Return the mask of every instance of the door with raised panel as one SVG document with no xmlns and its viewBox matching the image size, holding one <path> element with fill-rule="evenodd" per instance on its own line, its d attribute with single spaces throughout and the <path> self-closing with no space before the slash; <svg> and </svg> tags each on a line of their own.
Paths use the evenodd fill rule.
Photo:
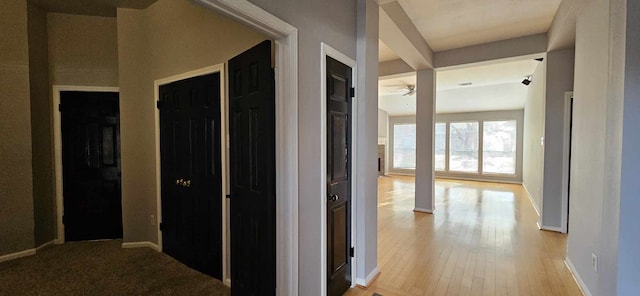
<svg viewBox="0 0 640 296">
<path fill-rule="evenodd" d="M 351 145 L 352 134 L 351 130 L 352 72 L 351 68 L 330 57 L 326 57 L 327 73 L 326 79 L 327 133 L 326 137 L 327 141 L 327 211 L 326 215 L 327 229 L 327 295 L 331 296 L 343 294 L 351 285 L 351 258 L 352 254 L 351 241 Z"/>
<path fill-rule="evenodd" d="M 222 279 L 222 214 L 221 151 L 220 73 L 195 77 L 160 86 L 159 93 L 161 156 L 161 191 L 163 251 L 188 266 L 218 279 Z"/>
<path fill-rule="evenodd" d="M 274 73 L 271 67 L 271 41 L 266 40 L 229 61 L 229 120 L 230 142 L 230 173 L 231 193 L 230 197 L 231 227 L 231 295 L 275 295 L 276 269 L 275 237 L 276 233 L 275 206 L 275 92 Z"/>
</svg>

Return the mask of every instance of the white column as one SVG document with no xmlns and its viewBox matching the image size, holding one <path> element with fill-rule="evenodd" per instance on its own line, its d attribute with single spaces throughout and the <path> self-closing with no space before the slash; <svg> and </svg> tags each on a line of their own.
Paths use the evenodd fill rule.
<svg viewBox="0 0 640 296">
<path fill-rule="evenodd" d="M 357 79 L 356 83 L 357 117 L 357 134 L 355 138 L 357 142 L 357 179 L 353 185 L 357 186 L 354 218 L 356 226 L 354 230 L 355 261 L 354 278 L 356 284 L 366 286 L 378 272 L 377 257 L 377 165 L 378 75 L 378 36 L 379 8 L 375 0 L 358 0 L 357 31 Z"/>
<path fill-rule="evenodd" d="M 416 162 L 415 195 L 415 206 L 414 211 L 421 212 L 432 213 L 435 211 L 434 182 L 434 156 L 433 152 L 435 109 L 435 73 L 433 69 L 417 70 L 416 75 L 417 80 L 416 85 L 416 98 L 417 104 L 416 111 Z"/>
</svg>

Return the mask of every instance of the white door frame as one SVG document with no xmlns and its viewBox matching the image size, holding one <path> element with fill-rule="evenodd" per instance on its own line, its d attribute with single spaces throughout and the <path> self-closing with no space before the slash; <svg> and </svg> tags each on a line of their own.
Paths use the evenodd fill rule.
<svg viewBox="0 0 640 296">
<path fill-rule="evenodd" d="M 326 61 L 326 57 L 330 57 L 352 68 L 352 87 L 356 87 L 357 72 L 356 61 L 341 52 L 322 42 L 321 45 L 321 98 L 321 161 L 320 195 L 321 205 L 320 209 L 321 217 L 321 281 L 321 291 L 320 295 L 326 295 L 327 291 L 327 251 L 326 247 L 327 243 L 327 224 L 326 220 L 327 206 L 326 200 L 327 196 L 327 129 L 326 76 L 327 70 Z M 357 178 L 357 156 L 358 152 L 357 143 L 357 125 L 358 121 L 357 94 L 357 87 L 356 94 L 352 99 L 351 126 L 352 130 L 351 149 L 351 199 L 351 243 L 354 247 L 359 244 L 356 240 L 357 224 L 356 208 L 358 203 L 357 196 L 357 188 L 356 184 Z M 356 263 L 361 254 L 353 254 L 355 255 L 351 260 L 351 266 L 352 280 L 351 287 L 355 287 L 357 278 L 355 269 Z"/>
<path fill-rule="evenodd" d="M 248 26 L 267 35 L 275 40 L 276 90 L 276 260 L 276 283 L 278 295 L 298 295 L 298 151 L 298 29 L 247 0 L 192 0 L 202 5 L 231 17 Z"/>
<path fill-rule="evenodd" d="M 226 77 L 224 63 L 211 66 L 160 79 L 154 81 L 154 99 L 153 103 L 154 113 L 156 173 L 157 222 L 158 250 L 163 251 L 163 237 L 159 225 L 162 221 L 161 171 L 160 130 L 160 110 L 156 108 L 156 104 L 160 99 L 160 87 L 174 82 L 190 78 L 216 73 L 220 73 L 220 123 L 220 135 L 221 143 L 220 149 L 221 168 L 222 172 L 221 177 L 221 183 L 222 193 L 220 200 L 222 207 L 222 221 L 221 225 L 222 229 L 222 277 L 228 285 L 227 259 L 227 236 L 228 224 L 226 195 L 228 194 L 227 181 L 228 172 L 227 161 L 227 140 L 226 99 Z"/>
<path fill-rule="evenodd" d="M 119 87 L 113 87 L 85 86 L 69 85 L 53 85 L 52 89 L 53 105 L 53 121 L 54 143 L 55 192 L 56 200 L 56 208 L 57 224 L 56 229 L 57 233 L 56 244 L 61 244 L 65 242 L 65 236 L 63 220 L 64 209 L 63 184 L 62 144 L 61 114 L 59 111 L 58 107 L 60 103 L 60 94 L 64 91 L 100 92 L 119 92 Z"/>
<path fill-rule="evenodd" d="M 571 120 L 572 108 L 571 101 L 573 98 L 573 92 L 566 92 L 564 98 L 565 99 L 564 106 L 564 122 L 563 153 L 562 186 L 562 201 L 561 224 L 560 228 L 562 234 L 568 232 L 569 191 L 570 165 L 571 137 Z"/>
</svg>

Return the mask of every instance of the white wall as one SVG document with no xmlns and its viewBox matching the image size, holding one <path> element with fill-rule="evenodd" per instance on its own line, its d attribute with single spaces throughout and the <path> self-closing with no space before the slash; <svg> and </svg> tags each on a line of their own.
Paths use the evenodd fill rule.
<svg viewBox="0 0 640 296">
<path fill-rule="evenodd" d="M 381 109 L 378 109 L 378 138 L 381 139 L 387 139 L 388 133 L 388 122 L 389 116 L 387 112 Z"/>
<path fill-rule="evenodd" d="M 390 144 L 389 135 L 389 116 L 387 112 L 381 109 L 378 109 L 378 145 L 384 145 L 385 150 L 384 165 L 384 174 L 388 174 L 389 170 L 390 162 L 390 149 L 389 142 Z"/>
<path fill-rule="evenodd" d="M 528 88 L 527 96 L 525 104 L 524 115 L 523 148 L 523 185 L 529 193 L 534 203 L 534 206 L 539 214 L 542 201 L 542 195 L 543 151 L 543 147 L 541 144 L 541 139 L 544 135 L 544 130 L 546 75 L 546 60 L 539 64 L 532 76 L 532 81 Z"/>
</svg>

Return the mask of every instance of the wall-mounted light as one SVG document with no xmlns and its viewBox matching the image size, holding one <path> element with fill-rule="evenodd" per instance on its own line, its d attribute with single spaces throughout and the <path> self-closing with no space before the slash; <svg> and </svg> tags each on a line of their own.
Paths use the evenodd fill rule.
<svg viewBox="0 0 640 296">
<path fill-rule="evenodd" d="M 521 83 L 527 86 L 532 82 L 532 78 L 531 80 L 532 76 L 530 75 L 528 76 L 525 77 L 525 78 Z"/>
</svg>

